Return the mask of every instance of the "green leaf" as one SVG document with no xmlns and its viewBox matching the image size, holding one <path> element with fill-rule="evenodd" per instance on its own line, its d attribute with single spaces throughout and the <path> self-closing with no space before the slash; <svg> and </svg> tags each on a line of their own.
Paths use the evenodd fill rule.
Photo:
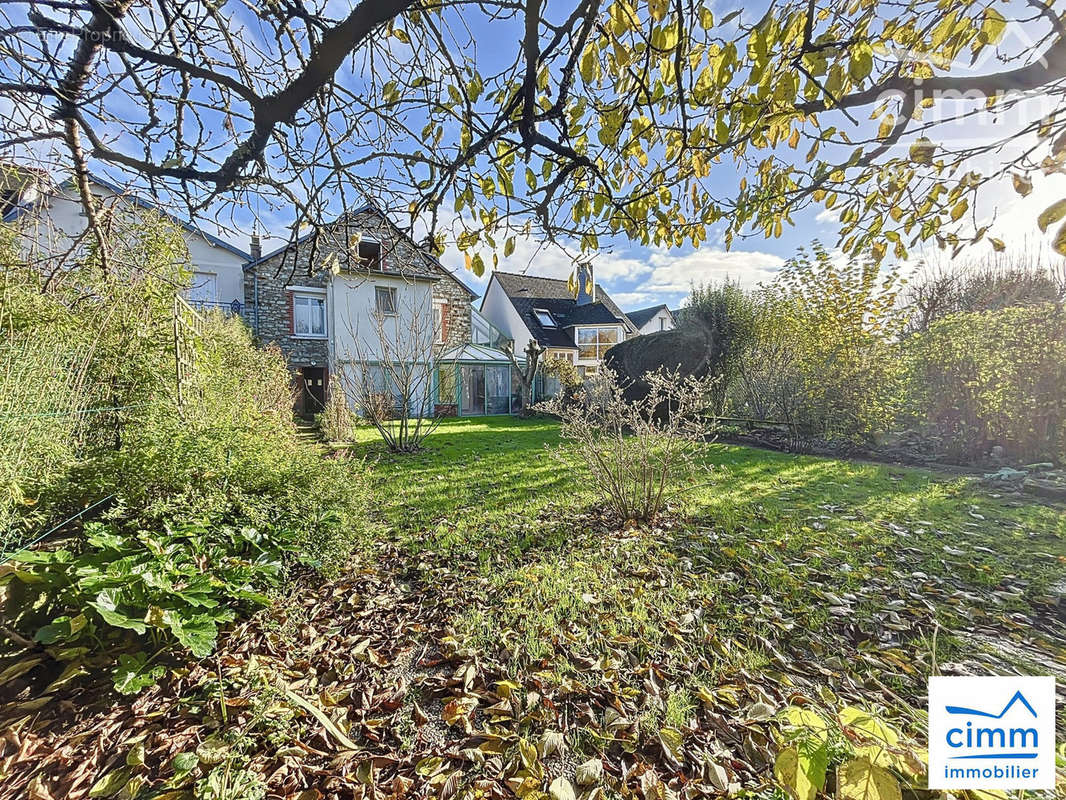
<svg viewBox="0 0 1066 800">
<path fill-rule="evenodd" d="M 813 736 L 821 741 L 827 741 L 829 734 L 829 723 L 818 714 L 810 710 L 795 706 L 790 706 L 782 712 L 783 721 L 790 727 L 798 729 Z"/>
<path fill-rule="evenodd" d="M 200 760 L 198 755 L 193 752 L 185 752 L 175 755 L 171 760 L 171 767 L 174 773 L 176 779 L 180 780 L 197 768 Z"/>
<path fill-rule="evenodd" d="M 91 798 L 108 798 L 117 794 L 129 781 L 132 773 L 129 768 L 124 767 L 111 771 L 96 781 L 89 790 L 88 795 Z"/>
<path fill-rule="evenodd" d="M 140 652 L 133 655 L 123 654 L 118 657 L 118 666 L 112 671 L 112 679 L 115 690 L 123 694 L 135 694 L 146 688 L 155 684 L 165 671 L 164 667 L 157 665 L 149 669 L 147 665 L 148 659 L 146 653 Z"/>
<path fill-rule="evenodd" d="M 128 615 L 119 610 L 119 605 L 121 601 L 121 590 L 114 588 L 108 588 L 100 591 L 94 600 L 87 603 L 97 610 L 103 620 L 111 626 L 133 630 L 141 634 L 145 633 L 146 626 L 142 619 L 136 618 Z"/>
</svg>

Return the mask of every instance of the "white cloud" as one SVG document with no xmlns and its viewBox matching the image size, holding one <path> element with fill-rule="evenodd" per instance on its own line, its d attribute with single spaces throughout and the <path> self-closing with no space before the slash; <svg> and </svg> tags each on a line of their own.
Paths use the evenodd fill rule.
<svg viewBox="0 0 1066 800">
<path fill-rule="evenodd" d="M 771 280 L 785 261 L 780 257 L 772 254 L 756 251 L 701 249 L 685 255 L 674 255 L 667 252 L 654 252 L 651 257 L 653 269 L 649 279 L 637 288 L 660 293 L 687 293 L 693 284 L 719 282 L 728 278 L 746 287 Z"/>
<path fill-rule="evenodd" d="M 653 306 L 665 301 L 662 296 L 647 292 L 624 292 L 610 292 L 611 297 L 619 306 L 625 310 L 630 310 Z"/>
</svg>

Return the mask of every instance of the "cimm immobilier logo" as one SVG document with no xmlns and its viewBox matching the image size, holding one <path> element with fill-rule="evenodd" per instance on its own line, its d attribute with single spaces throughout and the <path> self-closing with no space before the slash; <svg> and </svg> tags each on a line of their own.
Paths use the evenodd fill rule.
<svg viewBox="0 0 1066 800">
<path fill-rule="evenodd" d="M 1052 677 L 931 677 L 929 683 L 929 789 L 1055 789 L 1055 683 Z"/>
</svg>

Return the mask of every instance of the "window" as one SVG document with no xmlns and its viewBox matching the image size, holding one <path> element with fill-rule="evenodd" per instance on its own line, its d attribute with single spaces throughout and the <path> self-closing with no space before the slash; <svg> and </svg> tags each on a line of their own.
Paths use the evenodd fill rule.
<svg viewBox="0 0 1066 800">
<path fill-rule="evenodd" d="M 617 327 L 612 327 L 588 328 L 581 328 L 577 330 L 578 359 L 585 361 L 597 361 L 601 360 L 605 351 L 619 342 L 619 332 Z"/>
<path fill-rule="evenodd" d="M 456 403 L 457 396 L 456 368 L 453 364 L 438 368 L 437 399 L 437 403 L 450 405 Z"/>
<path fill-rule="evenodd" d="M 380 287 L 375 287 L 376 310 L 380 313 L 385 314 L 396 314 L 396 291 L 395 287 Z"/>
<path fill-rule="evenodd" d="M 659 320 L 659 329 L 660 331 L 664 331 L 666 330 L 665 325 L 666 321 L 665 317 L 660 317 Z"/>
<path fill-rule="evenodd" d="M 446 336 L 446 324 L 447 304 L 441 300 L 433 300 L 433 307 L 434 341 L 438 344 L 444 343 Z"/>
<path fill-rule="evenodd" d="M 378 242 L 366 240 L 361 240 L 358 244 L 357 253 L 359 258 L 360 266 L 366 269 L 373 270 L 382 270 L 381 253 L 381 246 Z"/>
<path fill-rule="evenodd" d="M 539 324 L 545 327 L 553 328 L 557 327 L 557 323 L 549 312 L 543 309 L 534 309 L 534 314 Z"/>
<path fill-rule="evenodd" d="M 293 334 L 298 336 L 315 337 L 326 337 L 325 312 L 325 297 L 320 295 L 293 293 Z"/>
</svg>

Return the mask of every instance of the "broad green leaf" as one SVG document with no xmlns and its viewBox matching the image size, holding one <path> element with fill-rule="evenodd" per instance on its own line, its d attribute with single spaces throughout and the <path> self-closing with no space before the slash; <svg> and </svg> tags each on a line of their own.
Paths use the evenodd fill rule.
<svg viewBox="0 0 1066 800">
<path fill-rule="evenodd" d="M 171 760 L 171 767 L 176 778 L 180 780 L 193 771 L 198 765 L 200 760 L 198 754 L 191 752 L 185 752 L 175 755 Z"/>
<path fill-rule="evenodd" d="M 93 601 L 89 601 L 89 605 L 96 609 L 105 622 L 115 627 L 133 630 L 141 634 L 145 633 L 146 626 L 142 619 L 133 617 L 119 610 L 121 599 L 121 593 L 118 588 L 102 589 Z"/>
<path fill-rule="evenodd" d="M 122 694 L 135 694 L 146 688 L 155 684 L 165 671 L 160 664 L 148 669 L 147 662 L 147 655 L 142 652 L 133 655 L 123 654 L 118 657 L 118 664 L 112 673 L 112 678 L 115 689 Z"/>
<path fill-rule="evenodd" d="M 122 767 L 106 774 L 95 782 L 89 790 L 88 795 L 91 798 L 109 798 L 117 794 L 129 781 L 132 773 L 130 769 L 126 767 Z"/>
</svg>

